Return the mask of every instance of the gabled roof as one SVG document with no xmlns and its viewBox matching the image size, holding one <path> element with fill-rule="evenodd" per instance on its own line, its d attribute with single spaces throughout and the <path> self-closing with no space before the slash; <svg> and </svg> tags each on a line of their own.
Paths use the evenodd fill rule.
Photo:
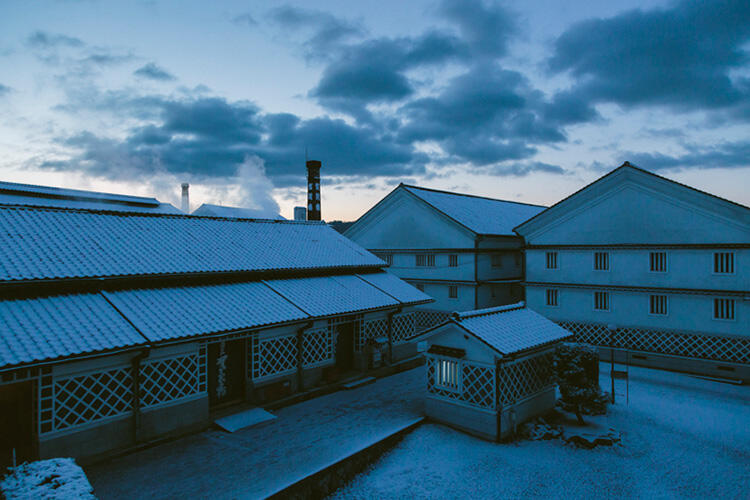
<svg viewBox="0 0 750 500">
<path fill-rule="evenodd" d="M 28 207 L 14 207 L 0 206 L 0 283 L 9 281 L 178 274 L 357 268 L 381 268 L 385 263 L 322 222 L 258 220 L 198 217 L 182 215 L 150 215 Z"/>
<path fill-rule="evenodd" d="M 513 227 L 543 211 L 547 207 L 522 203 L 438 190 L 403 184 L 398 187 L 407 191 L 451 219 L 478 235 L 514 235 Z"/>
<path fill-rule="evenodd" d="M 745 215 L 746 219 L 750 220 L 750 207 L 720 197 L 653 173 L 625 161 L 622 165 L 556 203 L 545 210 L 518 225 L 513 229 L 516 233 L 524 236 L 530 233 L 532 227 L 544 225 L 546 221 L 556 219 L 557 215 L 567 210 L 578 199 L 590 193 L 594 196 L 604 189 L 606 185 L 619 177 L 623 177 L 657 186 L 663 189 L 668 188 L 681 190 L 687 194 L 712 204 L 716 207 L 720 207 L 737 213 L 738 210 Z"/>
<path fill-rule="evenodd" d="M 245 218 L 256 219 L 263 218 L 277 220 L 286 220 L 280 214 L 269 214 L 261 210 L 246 208 L 217 205 L 204 203 L 191 214 L 197 216 L 206 216 L 232 218 Z"/>
<path fill-rule="evenodd" d="M 145 197 L 71 189 L 0 181 L 0 205 L 37 206 L 123 212 L 179 214 L 179 210 L 171 204 L 163 203 L 152 197 Z"/>
</svg>

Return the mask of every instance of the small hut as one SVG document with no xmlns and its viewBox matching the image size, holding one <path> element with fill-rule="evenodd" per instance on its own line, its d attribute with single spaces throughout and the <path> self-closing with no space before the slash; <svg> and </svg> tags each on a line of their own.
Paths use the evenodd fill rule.
<svg viewBox="0 0 750 500">
<path fill-rule="evenodd" d="M 511 305 L 452 314 L 449 320 L 420 335 L 429 346 L 426 352 L 427 382 L 426 414 L 433 419 L 486 439 L 499 440 L 512 434 L 518 424 L 551 409 L 555 403 L 555 387 L 552 378 L 552 356 L 556 345 L 570 336 L 569 332 L 520 303 Z"/>
</svg>

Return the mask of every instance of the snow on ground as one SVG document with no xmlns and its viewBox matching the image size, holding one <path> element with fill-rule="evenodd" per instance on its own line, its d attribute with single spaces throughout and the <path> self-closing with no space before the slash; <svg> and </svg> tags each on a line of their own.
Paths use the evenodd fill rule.
<svg viewBox="0 0 750 500">
<path fill-rule="evenodd" d="M 424 367 L 419 367 L 350 391 L 341 391 L 274 411 L 277 418 L 259 426 L 240 430 L 231 434 L 218 430 L 210 430 L 89 467 L 86 470 L 99 498 L 172 498 L 179 497 L 202 498 L 257 498 L 267 496 L 375 442 L 412 423 L 423 415 Z"/>
<path fill-rule="evenodd" d="M 368 470 L 336 493 L 333 498 L 516 498 L 523 497 L 568 498 L 642 497 L 655 498 L 746 498 L 750 487 L 750 387 L 730 385 L 662 371 L 631 367 L 629 405 L 621 397 L 606 417 L 588 419 L 605 428 L 611 426 L 622 432 L 623 446 L 580 449 L 560 441 L 522 441 L 506 444 L 487 442 L 437 424 L 427 424 L 418 428 Z M 608 366 L 602 363 L 601 386 L 607 390 L 610 384 Z M 624 381 L 618 381 L 616 394 L 625 391 Z"/>
<path fill-rule="evenodd" d="M 91 486 L 85 474 L 72 458 L 55 458 L 57 459 L 42 460 L 24 464 L 12 469 L 8 475 L 0 481 L 0 497 L 4 496 L 7 500 L 24 499 L 94 499 Z"/>
</svg>

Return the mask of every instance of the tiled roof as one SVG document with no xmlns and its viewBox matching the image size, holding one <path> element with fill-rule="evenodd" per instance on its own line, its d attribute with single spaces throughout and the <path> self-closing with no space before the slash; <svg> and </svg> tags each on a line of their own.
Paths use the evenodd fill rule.
<svg viewBox="0 0 750 500">
<path fill-rule="evenodd" d="M 144 344 L 146 340 L 99 294 L 78 294 L 42 298 L 0 301 L 0 367 L 94 352 Z"/>
<path fill-rule="evenodd" d="M 454 314 L 451 320 L 487 344 L 501 354 L 507 355 L 522 351 L 561 340 L 573 334 L 534 311 L 525 307 L 523 302 L 512 305 Z"/>
<path fill-rule="evenodd" d="M 379 289 L 384 291 L 401 302 L 423 302 L 432 298 L 415 287 L 393 275 L 387 272 L 381 272 L 370 274 L 361 274 L 357 276 Z"/>
<path fill-rule="evenodd" d="M 263 218 L 279 220 L 286 220 L 278 214 L 269 213 L 259 210 L 246 208 L 217 205 L 204 203 L 198 208 L 192 212 L 192 215 L 201 216 L 226 217 L 233 218 Z"/>
<path fill-rule="evenodd" d="M 0 281 L 185 273 L 317 269 L 349 267 L 379 267 L 385 265 L 382 261 L 323 223 L 288 221 L 260 221 L 182 216 L 125 214 L 55 209 L 0 206 Z"/>
<path fill-rule="evenodd" d="M 456 193 L 441 191 L 406 185 L 402 185 L 402 187 L 449 217 L 477 234 L 488 235 L 515 235 L 513 228 L 546 209 L 546 207 Z"/>
</svg>

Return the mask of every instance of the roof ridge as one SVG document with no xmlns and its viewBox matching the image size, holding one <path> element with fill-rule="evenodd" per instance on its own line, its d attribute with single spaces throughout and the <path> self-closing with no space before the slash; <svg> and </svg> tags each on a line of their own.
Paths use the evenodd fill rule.
<svg viewBox="0 0 750 500">
<path fill-rule="evenodd" d="M 486 315 L 501 313 L 519 309 L 523 309 L 525 306 L 524 300 L 516 303 L 488 308 L 461 312 L 453 312 L 450 317 L 454 320 L 459 321 L 470 318 Z"/>
<path fill-rule="evenodd" d="M 502 199 L 465 193 L 461 193 L 450 191 L 411 185 L 402 183 L 399 185 L 407 188 L 416 189 L 457 196 L 461 196 L 499 202 L 510 203 L 519 205 L 523 205 L 544 208 L 548 206 Z"/>
</svg>

